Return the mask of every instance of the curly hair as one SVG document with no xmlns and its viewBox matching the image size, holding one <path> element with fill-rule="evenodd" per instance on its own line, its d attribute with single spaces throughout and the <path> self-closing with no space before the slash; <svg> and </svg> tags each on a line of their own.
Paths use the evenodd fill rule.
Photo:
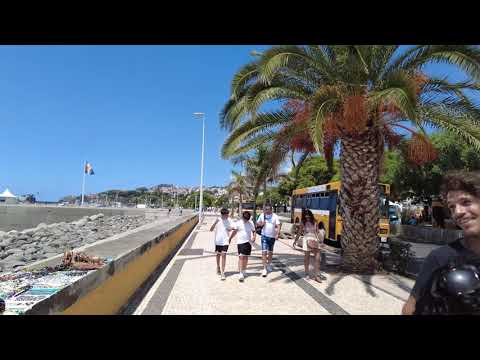
<svg viewBox="0 0 480 360">
<path fill-rule="evenodd" d="M 440 192 L 443 199 L 445 202 L 448 192 L 453 191 L 463 191 L 467 193 L 480 199 L 480 171 L 471 172 L 455 171 L 447 173 L 444 177 Z"/>
</svg>

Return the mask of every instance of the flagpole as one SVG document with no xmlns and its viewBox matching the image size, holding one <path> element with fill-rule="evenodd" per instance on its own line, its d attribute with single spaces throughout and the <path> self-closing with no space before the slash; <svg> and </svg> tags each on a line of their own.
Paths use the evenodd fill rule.
<svg viewBox="0 0 480 360">
<path fill-rule="evenodd" d="M 81 206 L 85 205 L 84 204 L 84 200 L 85 186 L 85 179 L 86 171 L 85 173 L 86 165 L 86 161 L 83 168 L 83 180 L 82 189 Z"/>
</svg>

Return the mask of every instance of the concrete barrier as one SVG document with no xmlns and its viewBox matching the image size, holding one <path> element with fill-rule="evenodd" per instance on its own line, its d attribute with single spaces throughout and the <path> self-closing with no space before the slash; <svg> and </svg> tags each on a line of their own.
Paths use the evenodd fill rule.
<svg viewBox="0 0 480 360">
<path fill-rule="evenodd" d="M 183 242 L 198 222 L 198 216 L 194 215 L 182 217 L 167 224 L 148 224 L 125 234 L 112 241 L 103 240 L 89 247 L 85 253 L 100 256 L 113 256 L 114 260 L 98 270 L 92 272 L 71 285 L 64 288 L 57 293 L 38 303 L 24 314 L 28 315 L 45 314 L 88 315 L 111 315 L 121 313 L 130 302 L 137 290 L 142 287 L 149 278 L 169 255 Z M 56 258 L 37 263 L 27 268 L 31 269 L 56 265 L 62 259 Z"/>
<path fill-rule="evenodd" d="M 391 235 L 408 241 L 422 243 L 427 243 L 440 245 L 444 245 L 454 241 L 463 236 L 463 231 L 459 230 L 435 228 L 422 226 L 400 225 L 391 224 L 390 227 L 391 231 Z"/>
</svg>

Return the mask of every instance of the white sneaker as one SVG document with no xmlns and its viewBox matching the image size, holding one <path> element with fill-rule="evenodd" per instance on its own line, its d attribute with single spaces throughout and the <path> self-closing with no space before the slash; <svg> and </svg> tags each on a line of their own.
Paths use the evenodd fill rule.
<svg viewBox="0 0 480 360">
<path fill-rule="evenodd" d="M 244 281 L 244 277 L 245 278 L 243 273 L 241 271 L 239 274 L 239 281 L 242 282 Z"/>
<path fill-rule="evenodd" d="M 263 276 L 261 277 L 266 277 L 267 275 L 267 269 L 263 268 L 265 269 L 263 270 L 261 275 Z"/>
<path fill-rule="evenodd" d="M 225 274 L 222 273 L 221 276 L 221 280 L 226 280 Z"/>
<path fill-rule="evenodd" d="M 217 268 L 217 275 L 221 275 L 221 270 Z"/>
</svg>

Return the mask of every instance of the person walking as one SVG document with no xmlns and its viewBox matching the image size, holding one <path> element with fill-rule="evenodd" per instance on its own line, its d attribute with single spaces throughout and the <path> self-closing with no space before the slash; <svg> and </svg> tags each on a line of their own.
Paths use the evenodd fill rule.
<svg viewBox="0 0 480 360">
<path fill-rule="evenodd" d="M 302 215 L 302 219 L 298 236 L 303 236 L 302 246 L 304 253 L 304 262 L 305 276 L 318 282 L 321 283 L 322 279 L 319 269 L 320 267 L 320 256 L 321 258 L 320 246 L 323 242 L 325 235 L 325 231 L 323 223 L 321 221 L 318 227 L 311 210 L 307 209 Z M 311 277 L 309 270 L 311 252 L 314 256 L 314 273 Z"/>
<path fill-rule="evenodd" d="M 221 280 L 225 280 L 225 275 L 226 255 L 228 250 L 229 244 L 229 232 L 233 230 L 234 226 L 233 222 L 229 218 L 229 212 L 227 208 L 222 208 L 219 216 L 211 227 L 210 231 L 215 231 L 215 247 L 217 270 L 217 275 L 221 275 Z"/>
<path fill-rule="evenodd" d="M 244 281 L 246 273 L 246 269 L 248 262 L 248 258 L 251 254 L 252 245 L 255 241 L 256 236 L 255 227 L 253 223 L 250 219 L 251 215 L 247 210 L 242 213 L 242 218 L 235 223 L 233 231 L 230 236 L 229 243 L 237 234 L 237 241 L 238 257 L 239 281 L 242 282 Z"/>
<path fill-rule="evenodd" d="M 278 216 L 272 212 L 272 208 L 271 205 L 267 205 L 264 207 L 264 211 L 259 217 L 257 223 L 258 226 L 262 227 L 261 235 L 262 257 L 262 262 L 264 268 L 262 272 L 262 277 L 266 277 L 268 272 L 272 272 L 272 268 L 271 264 L 273 255 L 274 244 L 277 239 L 278 241 L 280 230 L 280 221 Z"/>
</svg>

